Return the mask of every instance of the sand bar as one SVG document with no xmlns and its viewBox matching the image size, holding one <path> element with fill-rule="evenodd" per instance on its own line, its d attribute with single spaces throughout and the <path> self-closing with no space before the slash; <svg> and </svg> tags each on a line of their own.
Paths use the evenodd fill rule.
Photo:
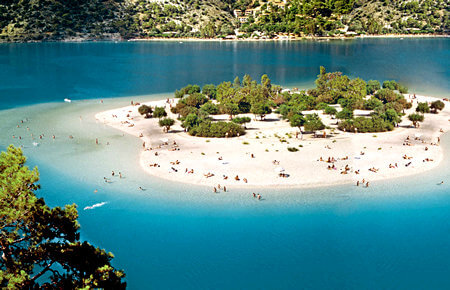
<svg viewBox="0 0 450 290">
<path fill-rule="evenodd" d="M 443 152 L 437 139 L 450 129 L 450 103 L 446 101 L 444 110 L 437 114 L 425 114 L 425 120 L 419 128 L 414 128 L 406 116 L 394 131 L 381 133 L 347 133 L 335 130 L 325 138 L 314 138 L 311 134 L 295 135 L 300 130 L 290 127 L 288 122 L 281 120 L 277 114 L 268 115 L 265 121 L 256 120 L 254 116 L 249 114 L 252 120 L 247 126 L 247 135 L 233 138 L 204 138 L 188 136 L 178 122 L 165 134 L 158 124 L 158 119 L 146 119 L 137 112 L 139 106 L 130 106 L 106 111 L 96 114 L 96 119 L 105 124 L 141 139 L 143 144 L 140 159 L 141 166 L 149 174 L 172 181 L 206 186 L 249 187 L 280 187 L 287 188 L 325 186 L 366 181 L 373 181 L 417 174 L 431 169 L 437 166 L 443 158 Z M 170 117 L 176 119 L 176 115 L 170 113 L 170 104 L 165 100 L 144 103 L 150 106 L 164 106 Z M 413 112 L 417 102 L 433 102 L 436 98 L 421 96 L 416 96 L 413 108 L 406 111 L 407 115 Z M 320 113 L 322 119 L 327 126 L 335 127 L 336 121 Z M 227 120 L 228 116 L 220 115 L 213 118 Z M 287 147 L 294 147 L 299 150 L 295 152 L 287 151 Z M 408 100 L 410 95 L 404 95 Z M 170 102 L 177 102 L 171 98 Z"/>
</svg>

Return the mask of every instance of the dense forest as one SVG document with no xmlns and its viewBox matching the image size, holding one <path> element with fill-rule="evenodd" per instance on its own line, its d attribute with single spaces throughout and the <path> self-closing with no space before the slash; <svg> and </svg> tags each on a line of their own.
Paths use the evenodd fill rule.
<svg viewBox="0 0 450 290">
<path fill-rule="evenodd" d="M 362 34 L 403 34 L 426 33 L 448 34 L 450 23 L 448 15 L 450 7 L 449 2 L 444 0 L 416 0 L 411 1 L 389 0 L 294 0 L 287 1 L 275 0 L 258 1 L 254 0 L 66 0 L 1 0 L 0 5 L 0 41 L 28 41 L 78 39 L 121 39 L 159 37 L 181 37 L 222 38 L 228 36 L 243 38 L 271 38 L 288 35 L 300 37 L 309 36 L 350 36 Z"/>
</svg>

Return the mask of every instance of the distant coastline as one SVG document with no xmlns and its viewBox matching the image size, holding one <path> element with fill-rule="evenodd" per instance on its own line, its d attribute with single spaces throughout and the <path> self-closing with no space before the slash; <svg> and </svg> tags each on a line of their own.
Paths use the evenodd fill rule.
<svg viewBox="0 0 450 290">
<path fill-rule="evenodd" d="M 372 34 L 370 35 L 340 36 L 307 36 L 263 38 L 210 38 L 188 37 L 159 37 L 137 38 L 125 39 L 116 36 L 101 38 L 79 37 L 73 37 L 56 40 L 48 40 L 50 39 L 42 40 L 18 41 L 6 41 L 0 40 L 0 43 L 34 43 L 57 42 L 98 42 L 102 41 L 113 42 L 135 42 L 168 41 L 172 41 L 177 42 L 181 41 L 198 42 L 243 42 L 250 41 L 254 42 L 287 41 L 292 41 L 313 40 L 317 41 L 340 40 L 349 40 L 369 38 L 373 39 L 382 38 L 446 38 L 450 37 L 450 34 Z"/>
<path fill-rule="evenodd" d="M 214 38 L 196 38 L 190 37 L 182 38 L 184 37 L 176 38 L 155 37 L 147 38 L 136 38 L 125 40 L 128 41 L 134 42 L 157 41 L 190 41 L 194 42 L 197 41 L 202 42 L 202 41 L 206 42 L 217 41 L 232 42 L 237 41 L 235 42 L 253 41 L 257 42 L 276 41 L 291 41 L 314 40 L 320 41 L 327 40 L 348 40 L 370 38 L 446 38 L 450 37 L 450 35 L 444 34 L 383 34 L 379 35 L 369 35 L 347 36 L 332 36 L 334 37 L 326 36 L 323 37 L 319 36 L 306 36 L 302 37 L 280 38 L 269 38 L 265 39 L 259 38 L 238 38 L 234 39 Z"/>
</svg>

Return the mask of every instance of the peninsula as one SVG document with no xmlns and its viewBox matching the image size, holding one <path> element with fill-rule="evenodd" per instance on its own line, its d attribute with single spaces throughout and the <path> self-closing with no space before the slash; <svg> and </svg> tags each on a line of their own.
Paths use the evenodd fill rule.
<svg viewBox="0 0 450 290">
<path fill-rule="evenodd" d="M 142 139 L 141 166 L 149 174 L 169 180 L 199 185 L 237 187 L 309 187 L 349 183 L 369 185 L 371 181 L 417 174 L 436 167 L 444 156 L 440 146 L 440 136 L 450 129 L 448 100 L 408 94 L 407 89 L 393 81 L 385 81 L 382 85 L 377 81 L 364 81 L 358 78 L 352 79 L 338 72 L 328 73 L 322 67 L 316 83 L 316 88 L 305 91 L 286 89 L 273 85 L 266 75 L 262 76 L 260 84 L 245 75 L 242 81 L 237 77 L 233 82 L 202 86 L 190 85 L 175 92 L 175 98 L 141 104 L 133 103 L 129 106 L 99 113 L 95 116 L 101 122 Z"/>
</svg>

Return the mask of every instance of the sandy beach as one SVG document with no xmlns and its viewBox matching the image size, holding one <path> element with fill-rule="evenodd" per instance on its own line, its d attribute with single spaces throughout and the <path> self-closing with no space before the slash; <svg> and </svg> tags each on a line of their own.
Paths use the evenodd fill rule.
<svg viewBox="0 0 450 290">
<path fill-rule="evenodd" d="M 168 133 L 163 132 L 156 118 L 146 119 L 138 113 L 138 106 L 134 105 L 101 112 L 95 116 L 98 121 L 141 139 L 142 145 L 140 160 L 141 167 L 149 174 L 172 181 L 220 188 L 227 187 L 311 187 L 350 183 L 369 182 L 386 179 L 418 174 L 436 167 L 443 158 L 443 152 L 439 144 L 439 137 L 450 129 L 450 103 L 446 101 L 446 107 L 438 114 L 425 114 L 425 121 L 415 129 L 405 115 L 397 128 L 390 132 L 378 133 L 346 133 L 336 129 L 336 120 L 317 111 L 326 125 L 331 127 L 326 138 L 316 138 L 311 134 L 298 134 L 299 129 L 290 127 L 289 123 L 280 119 L 277 114 L 268 115 L 264 121 L 256 120 L 254 115 L 248 115 L 252 120 L 247 126 L 247 133 L 243 136 L 232 138 L 207 138 L 193 137 L 185 133 L 178 120 Z M 436 98 L 421 96 L 415 96 L 413 108 L 406 111 L 406 116 L 414 111 L 417 102 L 433 102 Z M 164 106 L 172 119 L 178 117 L 171 113 L 167 100 L 143 103 L 150 106 Z M 213 118 L 227 120 L 228 116 L 218 115 Z M 295 152 L 288 151 L 288 147 L 299 149 Z M 410 101 L 410 94 L 404 96 Z M 363 111 L 356 112 L 362 114 L 368 113 Z M 172 104 L 177 101 L 171 99 Z"/>
</svg>

